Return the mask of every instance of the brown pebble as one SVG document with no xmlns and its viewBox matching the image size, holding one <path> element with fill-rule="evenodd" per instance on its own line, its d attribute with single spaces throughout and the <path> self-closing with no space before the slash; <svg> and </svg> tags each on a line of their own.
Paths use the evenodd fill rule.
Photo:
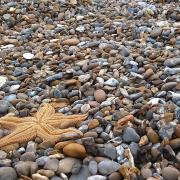
<svg viewBox="0 0 180 180">
<path fill-rule="evenodd" d="M 71 143 L 67 145 L 63 148 L 63 153 L 68 156 L 73 157 L 80 158 L 84 158 L 86 155 L 86 150 L 84 146 L 80 144 L 76 143 Z"/>
<path fill-rule="evenodd" d="M 87 131 L 89 132 L 84 133 L 84 137 L 92 137 L 97 138 L 98 136 L 98 134 L 97 133 L 92 131 Z"/>
<path fill-rule="evenodd" d="M 146 168 L 142 168 L 141 171 L 141 175 L 144 176 L 142 177 L 146 179 L 147 178 L 152 176 L 152 171 L 150 169 Z"/>
<path fill-rule="evenodd" d="M 99 126 L 99 121 L 96 119 L 94 119 L 90 121 L 88 125 L 88 128 L 91 129 L 95 128 Z"/>
<path fill-rule="evenodd" d="M 95 100 L 100 103 L 104 101 L 106 98 L 106 92 L 105 94 L 104 90 L 100 89 L 98 91 L 97 89 L 94 93 Z"/>
<path fill-rule="evenodd" d="M 170 146 L 173 148 L 171 149 L 175 149 L 180 148 L 180 138 L 175 138 L 177 139 L 170 140 Z"/>
<path fill-rule="evenodd" d="M 148 128 L 147 132 L 147 136 L 150 141 L 154 144 L 158 142 L 159 141 L 159 137 L 157 133 L 151 128 Z"/>
<path fill-rule="evenodd" d="M 175 133 L 175 137 L 178 138 L 180 138 L 180 125 L 179 123 L 176 127 Z"/>
<path fill-rule="evenodd" d="M 65 45 L 77 45 L 80 41 L 76 38 L 71 38 L 73 39 L 69 39 L 62 41 L 62 43 L 60 44 Z"/>
<path fill-rule="evenodd" d="M 144 78 L 146 79 L 153 75 L 154 73 L 152 69 L 147 69 L 145 73 L 144 74 Z"/>
<path fill-rule="evenodd" d="M 164 118 L 167 123 L 173 121 L 174 115 L 173 113 L 165 113 L 164 116 Z"/>
</svg>

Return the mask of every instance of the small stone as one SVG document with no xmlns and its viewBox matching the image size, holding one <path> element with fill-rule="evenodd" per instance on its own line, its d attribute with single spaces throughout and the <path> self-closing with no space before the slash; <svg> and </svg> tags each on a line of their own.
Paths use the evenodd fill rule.
<svg viewBox="0 0 180 180">
<path fill-rule="evenodd" d="M 7 113 L 9 108 L 9 102 L 5 100 L 0 100 L 0 114 L 3 115 Z"/>
<path fill-rule="evenodd" d="M 80 160 L 75 158 L 67 157 L 67 158 L 60 160 L 59 165 L 59 169 L 58 167 L 59 172 L 67 174 L 71 172 L 72 172 L 73 167 L 77 165 L 78 164 L 80 164 L 81 167 L 81 161 Z"/>
<path fill-rule="evenodd" d="M 24 53 L 23 56 L 25 59 L 29 60 L 33 59 L 34 55 L 35 54 L 29 53 Z"/>
<path fill-rule="evenodd" d="M 180 174 L 178 170 L 176 168 L 172 167 L 166 167 L 162 169 L 162 173 L 161 171 L 163 177 L 167 180 L 177 180 L 177 179 Z"/>
<path fill-rule="evenodd" d="M 173 113 L 165 113 L 164 116 L 165 121 L 168 123 L 172 121 L 173 121 L 174 115 Z"/>
<path fill-rule="evenodd" d="M 152 76 L 154 73 L 152 69 L 147 69 L 144 75 L 145 80 L 146 79 Z"/>
<path fill-rule="evenodd" d="M 78 79 L 79 79 L 80 82 L 84 83 L 88 81 L 91 77 L 91 75 L 90 74 L 86 74 L 84 75 L 80 75 Z"/>
<path fill-rule="evenodd" d="M 34 152 L 27 152 L 23 154 L 22 153 L 20 160 L 23 161 L 35 161 L 36 157 Z"/>
<path fill-rule="evenodd" d="M 117 158 L 117 153 L 116 149 L 113 145 L 109 144 L 107 144 L 104 149 L 104 154 L 105 156 L 110 158 L 114 160 Z"/>
<path fill-rule="evenodd" d="M 128 127 L 124 130 L 123 135 L 123 140 L 128 143 L 133 142 L 138 142 L 140 139 L 140 137 L 133 128 L 129 127 Z"/>
<path fill-rule="evenodd" d="M 7 157 L 7 153 L 5 151 L 1 150 L 0 151 L 0 159 L 5 159 Z"/>
<path fill-rule="evenodd" d="M 78 44 L 80 41 L 76 38 L 71 38 L 73 39 L 69 39 L 62 41 L 62 43 L 60 44 L 65 45 L 74 46 Z"/>
<path fill-rule="evenodd" d="M 105 83 L 103 84 L 110 86 L 116 87 L 119 83 L 116 79 L 112 78 L 108 79 L 110 80 L 105 81 Z"/>
<path fill-rule="evenodd" d="M 175 67 L 179 65 L 180 65 L 180 58 L 179 57 L 175 58 L 177 57 L 173 58 L 172 58 L 165 60 L 164 65 L 170 67 Z"/>
<path fill-rule="evenodd" d="M 91 175 L 87 166 L 84 165 L 84 167 L 83 165 L 78 174 L 74 174 L 68 179 L 71 180 L 87 180 L 87 178 Z"/>
<path fill-rule="evenodd" d="M 20 87 L 20 85 L 18 84 L 16 85 L 12 85 L 9 90 L 11 92 L 18 90 Z"/>
<path fill-rule="evenodd" d="M 81 106 L 81 111 L 83 114 L 87 113 L 90 109 L 91 108 L 89 104 L 85 104 Z"/>
<path fill-rule="evenodd" d="M 41 169 L 37 171 L 37 173 L 43 175 L 43 176 L 52 177 L 55 175 L 55 172 L 51 170 L 47 170 Z"/>
<path fill-rule="evenodd" d="M 7 77 L 3 76 L 0 76 L 0 89 L 5 86 L 8 80 Z"/>
<path fill-rule="evenodd" d="M 86 156 L 86 150 L 84 146 L 80 144 L 76 143 L 71 143 L 67 145 L 63 148 L 64 155 L 65 154 L 68 156 L 78 158 L 82 158 Z"/>
<path fill-rule="evenodd" d="M 88 125 L 88 128 L 91 129 L 95 128 L 99 126 L 99 121 L 96 119 L 94 119 L 90 121 Z"/>
<path fill-rule="evenodd" d="M 103 90 L 99 89 L 100 90 L 96 90 L 94 93 L 95 100 L 100 103 L 104 101 L 105 101 L 106 98 L 106 94 Z"/>
<path fill-rule="evenodd" d="M 103 175 L 108 175 L 118 170 L 120 166 L 120 164 L 114 161 L 108 160 L 104 160 L 102 161 L 98 164 L 98 168 L 99 172 Z"/>
<path fill-rule="evenodd" d="M 88 180 L 104 180 L 108 179 L 104 176 L 100 175 L 93 175 L 95 176 L 91 176 L 86 179 Z"/>
<path fill-rule="evenodd" d="M 33 174 L 37 171 L 38 167 L 36 163 L 31 161 L 19 161 L 15 166 L 15 168 L 19 176 L 21 177 L 21 175 L 27 176 L 31 176 Z"/>
<path fill-rule="evenodd" d="M 159 137 L 157 133 L 151 128 L 149 128 L 147 132 L 147 136 L 148 138 L 153 144 L 158 143 L 159 139 Z"/>
<path fill-rule="evenodd" d="M 59 161 L 57 159 L 53 158 L 54 159 L 47 159 L 47 160 L 44 166 L 44 169 L 48 170 L 57 171 L 59 165 Z"/>
<path fill-rule="evenodd" d="M 176 128 L 175 133 L 176 138 L 180 138 L 180 124 L 177 124 Z"/>
<path fill-rule="evenodd" d="M 90 161 L 88 166 L 89 170 L 89 172 L 93 175 L 97 174 L 98 166 L 97 162 L 95 161 Z"/>
<path fill-rule="evenodd" d="M 123 179 L 120 174 L 119 172 L 113 172 L 112 174 L 108 176 L 108 180 L 119 180 Z"/>
<path fill-rule="evenodd" d="M 49 180 L 49 178 L 45 176 L 41 175 L 37 173 L 32 175 L 32 180 Z"/>
<path fill-rule="evenodd" d="M 142 168 L 141 171 L 141 175 L 144 176 L 142 177 L 146 179 L 152 176 L 152 171 L 150 169 L 146 168 Z"/>
<path fill-rule="evenodd" d="M 152 38 L 156 38 L 161 35 L 162 31 L 162 28 L 158 27 L 154 28 L 151 32 L 150 35 Z"/>
<path fill-rule="evenodd" d="M 180 138 L 175 138 L 177 139 L 170 140 L 170 146 L 173 148 L 171 149 L 176 149 L 180 148 Z"/>
<path fill-rule="evenodd" d="M 177 82 L 167 82 L 169 83 L 165 83 L 161 88 L 162 91 L 169 91 L 173 89 L 175 86 L 176 88 Z"/>
<path fill-rule="evenodd" d="M 11 167 L 0 167 L 0 180 L 17 180 L 17 173 L 16 173 L 15 169 L 14 169 Z"/>
</svg>

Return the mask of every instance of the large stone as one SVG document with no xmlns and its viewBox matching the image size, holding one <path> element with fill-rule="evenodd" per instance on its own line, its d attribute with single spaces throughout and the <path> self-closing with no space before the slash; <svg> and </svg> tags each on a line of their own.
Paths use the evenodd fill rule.
<svg viewBox="0 0 180 180">
<path fill-rule="evenodd" d="M 67 145 L 63 148 L 64 155 L 65 154 L 68 156 L 78 158 L 82 158 L 86 156 L 86 150 L 84 146 L 80 144 L 76 143 L 71 143 Z"/>
<path fill-rule="evenodd" d="M 16 169 L 14 169 L 11 167 L 0 167 L 0 180 L 16 180 L 17 178 L 17 174 L 15 170 Z"/>
<path fill-rule="evenodd" d="M 177 179 L 180 174 L 178 170 L 176 168 L 172 167 L 166 167 L 162 169 L 162 176 L 167 180 L 177 180 Z"/>
<path fill-rule="evenodd" d="M 176 58 L 172 58 L 165 60 L 164 65 L 170 67 L 174 67 L 178 65 L 180 65 L 180 57 L 174 57 Z"/>
</svg>

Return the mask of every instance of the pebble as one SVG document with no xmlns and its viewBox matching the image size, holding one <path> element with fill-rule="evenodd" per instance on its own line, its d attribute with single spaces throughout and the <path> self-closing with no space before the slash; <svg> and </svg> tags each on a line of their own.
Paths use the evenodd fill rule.
<svg viewBox="0 0 180 180">
<path fill-rule="evenodd" d="M 156 38 L 161 35 L 162 31 L 162 28 L 155 28 L 151 31 L 150 35 L 152 38 Z"/>
<path fill-rule="evenodd" d="M 17 174 L 14 168 L 10 167 L 0 167 L 0 180 L 16 180 L 17 178 Z"/>
<path fill-rule="evenodd" d="M 112 78 L 108 79 L 108 80 L 104 82 L 104 85 L 113 86 L 111 87 L 116 87 L 119 83 L 116 79 Z"/>
<path fill-rule="evenodd" d="M 95 100 L 100 103 L 104 101 L 105 101 L 106 97 L 106 93 L 103 91 L 105 90 L 99 89 L 95 91 L 94 94 Z"/>
<path fill-rule="evenodd" d="M 140 138 L 140 137 L 133 128 L 129 127 L 128 127 L 124 130 L 123 135 L 123 140 L 128 143 L 133 142 L 139 142 Z"/>
<path fill-rule="evenodd" d="M 96 175 L 92 176 L 91 176 L 86 179 L 88 180 L 106 180 L 107 179 L 106 176 Z"/>
<path fill-rule="evenodd" d="M 178 170 L 176 168 L 172 167 L 166 167 L 162 169 L 162 175 L 165 179 L 170 180 L 177 180 L 177 179 L 180 174 Z"/>
<path fill-rule="evenodd" d="M 34 56 L 34 54 L 30 53 L 24 53 L 23 55 L 23 59 L 24 58 L 28 60 L 31 60 Z"/>
<path fill-rule="evenodd" d="M 81 111 L 83 114 L 87 113 L 90 109 L 91 108 L 89 104 L 85 104 L 81 106 Z"/>
<path fill-rule="evenodd" d="M 88 166 L 89 172 L 93 175 L 97 174 L 98 169 L 98 165 L 96 161 L 92 160 L 93 161 L 90 161 Z"/>
<path fill-rule="evenodd" d="M 121 180 L 122 178 L 119 172 L 113 172 L 112 174 L 108 176 L 108 179 L 111 180 Z"/>
<path fill-rule="evenodd" d="M 78 174 L 74 174 L 70 176 L 69 180 L 75 180 L 79 179 L 86 180 L 90 175 L 91 177 L 91 175 L 87 166 L 84 165 L 84 167 L 83 165 Z"/>
<path fill-rule="evenodd" d="M 67 145 L 63 148 L 63 153 L 67 155 L 68 156 L 78 158 L 82 158 L 86 156 L 86 150 L 84 146 L 80 144 L 76 143 L 71 143 Z"/>
<path fill-rule="evenodd" d="M 164 61 L 164 65 L 170 67 L 175 67 L 179 65 L 180 65 L 180 58 L 179 57 L 175 58 L 177 57 L 173 58 L 167 59 Z"/>
<path fill-rule="evenodd" d="M 120 164 L 114 161 L 108 160 L 105 160 L 101 161 L 98 165 L 98 171 L 103 175 L 108 175 L 118 170 L 120 166 Z"/>
<path fill-rule="evenodd" d="M 58 159 L 54 158 L 52 159 L 47 159 L 46 163 L 45 161 L 44 169 L 48 170 L 57 171 L 59 164 L 59 163 Z"/>
<path fill-rule="evenodd" d="M 151 128 L 149 128 L 147 132 L 147 136 L 150 141 L 154 144 L 158 143 L 159 139 L 159 137 L 157 133 Z"/>
<path fill-rule="evenodd" d="M 141 173 L 144 179 L 145 178 L 146 179 L 152 176 L 152 171 L 150 169 L 146 168 L 142 168 L 141 171 Z"/>
<path fill-rule="evenodd" d="M 162 91 L 169 91 L 173 89 L 175 86 L 176 88 L 177 82 L 167 82 L 169 83 L 165 83 L 161 88 Z"/>
<path fill-rule="evenodd" d="M 8 80 L 7 77 L 3 76 L 0 76 L 0 89 L 4 87 L 6 84 Z"/>
<path fill-rule="evenodd" d="M 30 176 L 36 172 L 38 168 L 37 164 L 35 162 L 29 161 L 19 161 L 15 166 L 15 168 L 17 172 L 17 173 L 20 177 L 21 175 L 26 176 Z"/>
<path fill-rule="evenodd" d="M 73 171 L 73 168 L 77 166 L 77 164 L 79 164 L 81 168 L 81 161 L 80 160 L 75 158 L 68 157 L 63 159 L 61 161 L 60 159 L 58 171 L 62 173 L 68 174 L 69 173 Z"/>
<path fill-rule="evenodd" d="M 41 175 L 37 173 L 36 173 L 32 175 L 32 179 L 35 180 L 49 180 L 49 178 L 45 176 Z"/>
<path fill-rule="evenodd" d="M 8 112 L 9 106 L 10 105 L 8 101 L 4 100 L 0 100 L 0 114 L 3 115 L 7 113 Z"/>
</svg>

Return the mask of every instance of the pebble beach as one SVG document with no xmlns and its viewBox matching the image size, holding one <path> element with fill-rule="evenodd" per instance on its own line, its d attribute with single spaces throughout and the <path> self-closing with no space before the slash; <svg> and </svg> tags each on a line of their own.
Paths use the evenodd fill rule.
<svg viewBox="0 0 180 180">
<path fill-rule="evenodd" d="M 180 180 L 180 4 L 179 0 L 35 0 L 0 0 L 0 180 L 131 180 Z M 69 124 L 82 134 L 71 133 L 61 136 L 57 141 L 45 141 L 38 136 L 25 140 L 7 148 L 1 145 L 1 141 L 12 133 L 11 124 L 5 127 L 3 123 L 3 117 L 17 117 L 23 121 L 28 117 L 37 117 L 38 110 L 45 104 L 50 104 L 57 114 L 62 114 L 62 117 L 73 117 L 75 122 L 77 116 L 85 117 L 81 122 Z M 65 125 L 61 129 L 66 129 Z"/>
</svg>

